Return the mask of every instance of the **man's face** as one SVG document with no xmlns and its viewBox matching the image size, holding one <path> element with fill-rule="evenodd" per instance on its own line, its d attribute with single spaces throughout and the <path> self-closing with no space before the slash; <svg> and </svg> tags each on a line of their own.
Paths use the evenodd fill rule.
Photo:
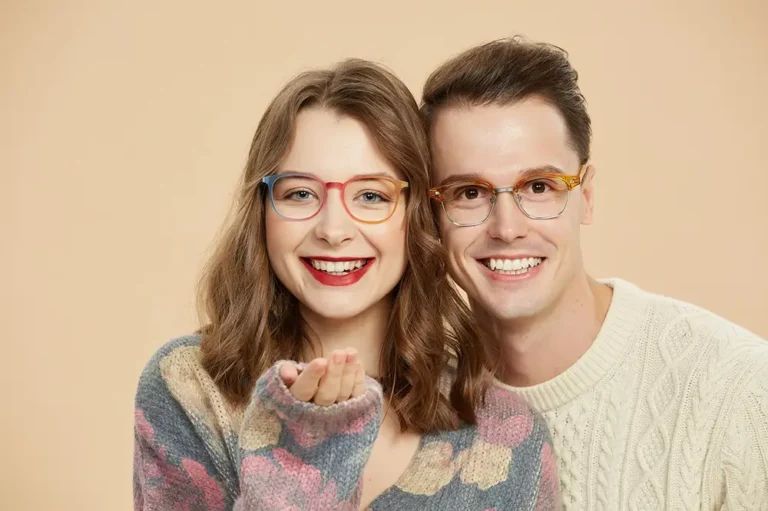
<svg viewBox="0 0 768 511">
<path fill-rule="evenodd" d="M 590 223 L 592 214 L 592 177 L 594 170 L 590 165 L 582 175 L 582 184 L 567 192 L 567 205 L 558 218 L 545 220 L 528 218 L 518 205 L 512 193 L 499 193 L 491 216 L 485 222 L 474 226 L 456 226 L 441 207 L 437 209 L 442 239 L 449 253 L 449 265 L 452 276 L 465 291 L 473 304 L 497 320 L 511 320 L 535 316 L 552 309 L 578 277 L 584 274 L 580 243 L 580 225 Z M 507 106 L 450 107 L 438 112 L 431 133 L 436 186 L 464 176 L 489 182 L 494 188 L 514 186 L 522 177 L 541 172 L 574 175 L 580 171 L 579 157 L 569 143 L 566 125 L 558 110 L 536 96 Z M 479 197 L 475 190 L 463 195 L 467 200 Z M 545 190 L 542 185 L 535 185 L 533 193 Z"/>
</svg>

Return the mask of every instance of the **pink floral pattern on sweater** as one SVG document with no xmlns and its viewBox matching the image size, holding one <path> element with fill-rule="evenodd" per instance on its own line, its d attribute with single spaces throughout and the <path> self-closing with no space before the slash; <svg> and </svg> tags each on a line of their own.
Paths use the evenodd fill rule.
<svg viewBox="0 0 768 511">
<path fill-rule="evenodd" d="M 347 510 L 357 509 L 353 503 L 338 499 L 335 481 L 331 479 L 324 484 L 322 475 L 319 469 L 302 461 L 301 459 L 282 449 L 275 449 L 273 453 L 276 463 L 264 456 L 246 456 L 241 466 L 241 486 L 247 492 L 254 491 L 253 495 L 241 495 L 236 510 L 258 508 L 309 511 L 332 509 Z M 275 488 L 271 491 L 262 491 L 267 488 Z M 246 502 L 250 504 L 250 508 L 245 506 Z"/>
<path fill-rule="evenodd" d="M 478 411 L 478 434 L 485 442 L 515 448 L 528 438 L 533 429 L 533 416 L 529 413 L 520 413 L 524 408 L 521 402 L 517 400 L 510 400 L 510 392 L 495 386 L 489 389 L 486 396 L 486 406 Z M 499 405 L 507 402 L 511 403 L 504 413 L 498 413 Z"/>
<path fill-rule="evenodd" d="M 223 491 L 216 480 L 210 476 L 201 464 L 191 459 L 180 458 L 180 466 L 170 463 L 166 455 L 166 448 L 156 445 L 154 431 L 141 410 L 137 410 L 135 420 L 137 437 L 137 445 L 134 455 L 134 466 L 140 478 L 139 485 L 142 491 L 134 493 L 134 504 L 136 509 L 153 509 L 173 511 L 185 511 L 191 509 L 196 502 L 203 502 L 208 510 L 225 510 Z M 179 488 L 185 491 L 168 491 L 169 488 Z"/>
</svg>

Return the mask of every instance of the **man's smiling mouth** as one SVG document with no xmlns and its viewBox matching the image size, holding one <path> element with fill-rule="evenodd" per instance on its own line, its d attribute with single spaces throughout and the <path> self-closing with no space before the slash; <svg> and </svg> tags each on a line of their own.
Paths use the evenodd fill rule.
<svg viewBox="0 0 768 511">
<path fill-rule="evenodd" d="M 500 274 L 511 275 L 518 275 L 527 273 L 532 269 L 542 263 L 545 258 L 537 257 L 525 257 L 523 258 L 491 258 L 481 259 L 482 264 L 492 271 Z"/>
</svg>

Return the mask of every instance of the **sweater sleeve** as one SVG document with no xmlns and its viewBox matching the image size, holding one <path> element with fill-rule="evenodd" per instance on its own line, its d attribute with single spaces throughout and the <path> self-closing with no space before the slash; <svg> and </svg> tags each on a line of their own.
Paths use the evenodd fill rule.
<svg viewBox="0 0 768 511">
<path fill-rule="evenodd" d="M 245 412 L 239 438 L 240 461 L 239 468 L 240 494 L 235 505 L 236 510 L 321 509 L 358 509 L 361 495 L 361 476 L 378 433 L 382 409 L 382 393 L 380 385 L 371 378 L 366 378 L 366 392 L 360 397 L 325 407 L 295 400 L 279 376 L 279 369 L 282 362 L 278 362 L 257 381 L 253 398 Z"/>
<path fill-rule="evenodd" d="M 225 448 L 218 435 L 207 424 L 202 414 L 196 415 L 183 407 L 170 390 L 162 371 L 178 374 L 183 368 L 179 362 L 179 352 L 192 349 L 181 342 L 164 348 L 154 356 L 145 369 L 139 382 L 134 413 L 134 454 L 133 477 L 134 509 L 145 511 L 177 509 L 200 509 L 217 511 L 231 508 L 235 489 L 231 483 L 235 482 L 233 470 L 228 475 Z M 177 385 L 182 392 L 192 395 L 192 382 L 176 381 Z"/>
<path fill-rule="evenodd" d="M 714 502 L 723 502 L 723 510 L 760 509 L 768 509 L 768 357 L 767 355 L 737 396 L 726 427 L 722 450 L 719 457 L 720 467 L 714 474 L 721 479 L 712 486 L 718 491 L 724 491 L 725 495 L 715 496 Z"/>
</svg>

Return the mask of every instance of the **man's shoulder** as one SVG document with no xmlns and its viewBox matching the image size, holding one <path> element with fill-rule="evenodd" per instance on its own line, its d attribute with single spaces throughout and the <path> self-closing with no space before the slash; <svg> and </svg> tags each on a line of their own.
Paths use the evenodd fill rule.
<svg viewBox="0 0 768 511">
<path fill-rule="evenodd" d="M 641 289 L 633 284 L 621 281 L 614 281 L 614 285 L 630 288 L 632 293 L 642 297 L 645 304 L 645 322 L 639 326 L 650 340 L 655 340 L 662 345 L 669 343 L 679 344 L 681 348 L 686 347 L 700 350 L 709 346 L 718 348 L 724 352 L 723 356 L 734 356 L 768 361 L 768 341 L 745 328 L 701 306 L 680 299 Z"/>
</svg>

